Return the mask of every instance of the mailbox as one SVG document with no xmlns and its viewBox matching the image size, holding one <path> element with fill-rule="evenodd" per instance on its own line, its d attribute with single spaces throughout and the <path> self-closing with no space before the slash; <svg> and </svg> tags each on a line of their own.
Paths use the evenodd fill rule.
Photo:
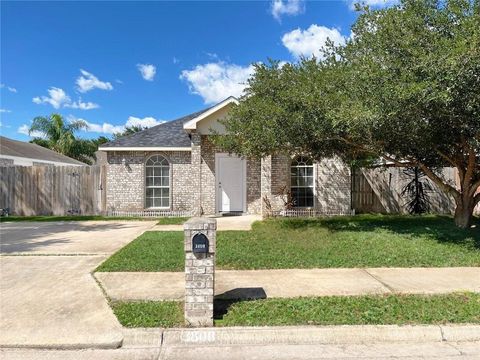
<svg viewBox="0 0 480 360">
<path fill-rule="evenodd" d="M 192 240 L 192 249 L 193 253 L 208 253 L 209 247 L 209 241 L 207 237 L 203 234 L 199 233 L 194 236 Z"/>
</svg>

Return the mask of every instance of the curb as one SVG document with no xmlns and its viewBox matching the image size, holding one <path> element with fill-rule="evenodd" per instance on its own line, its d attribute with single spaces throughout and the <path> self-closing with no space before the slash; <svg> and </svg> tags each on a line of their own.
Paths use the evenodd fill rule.
<svg viewBox="0 0 480 360">
<path fill-rule="evenodd" d="M 480 325 L 458 325 L 440 326 L 436 325 L 414 326 L 380 325 L 343 325 L 338 326 L 278 327 L 242 327 L 220 328 L 174 329 L 166 329 L 163 333 L 163 345 L 186 346 L 210 345 L 214 346 L 223 345 L 255 345 L 290 344 L 294 345 L 301 344 L 353 344 L 372 343 L 419 342 L 440 342 L 444 341 L 455 342 L 480 341 Z"/>
<path fill-rule="evenodd" d="M 98 341 L 92 340 L 91 342 L 79 343 L 57 343 L 53 342 L 47 343 L 30 344 L 26 343 L 4 343 L 0 344 L 0 349 L 34 349 L 57 350 L 73 350 L 96 349 L 106 350 L 109 349 L 117 349 L 121 347 L 123 343 L 123 334 L 119 333 L 114 337 L 110 340 Z"/>
</svg>

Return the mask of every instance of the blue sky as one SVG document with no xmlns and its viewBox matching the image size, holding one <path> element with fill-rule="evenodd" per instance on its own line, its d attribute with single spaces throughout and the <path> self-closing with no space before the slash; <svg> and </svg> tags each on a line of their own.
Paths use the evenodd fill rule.
<svg viewBox="0 0 480 360">
<path fill-rule="evenodd" d="M 129 124 L 153 125 L 161 121 L 171 120 L 201 109 L 231 95 L 240 95 L 243 88 L 242 84 L 252 71 L 251 64 L 271 58 L 283 61 L 294 61 L 301 55 L 309 56 L 318 51 L 327 37 L 339 43 L 350 35 L 350 27 L 357 16 L 348 0 L 312 2 L 277 0 L 272 2 L 251 1 L 193 2 L 1 2 L 1 49 L 0 130 L 2 135 L 21 140 L 30 140 L 25 132 L 34 117 L 58 112 L 68 119 L 83 119 L 89 123 L 89 130 L 78 134 L 83 137 L 109 136 Z M 373 5 L 382 4 L 384 0 L 369 0 Z"/>
</svg>

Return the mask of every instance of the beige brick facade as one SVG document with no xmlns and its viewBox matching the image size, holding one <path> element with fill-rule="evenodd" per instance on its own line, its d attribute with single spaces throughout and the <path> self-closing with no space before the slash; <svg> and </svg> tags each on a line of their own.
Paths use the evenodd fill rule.
<svg viewBox="0 0 480 360">
<path fill-rule="evenodd" d="M 350 168 L 339 159 L 325 159 L 319 162 L 314 163 L 314 209 L 323 214 L 345 214 L 349 212 L 351 207 L 351 177 Z M 290 169 L 292 158 L 287 155 L 281 154 L 277 154 L 263 160 L 262 171 L 262 190 L 264 198 L 268 198 L 270 210 L 266 209 L 265 202 L 263 207 L 264 214 L 269 211 L 274 212 L 284 210 L 286 199 L 286 191 L 290 191 Z"/>
<path fill-rule="evenodd" d="M 176 151 L 154 152 L 137 151 L 133 152 L 119 151 L 108 152 L 107 189 L 107 210 L 124 211 L 145 211 L 145 162 L 151 155 L 160 154 L 170 162 L 170 211 L 187 211 L 194 215 L 215 215 L 216 206 L 215 154 L 223 152 L 214 146 L 207 136 L 202 136 L 192 133 L 192 151 Z M 273 155 L 262 160 L 248 159 L 246 163 L 247 172 L 246 181 L 247 213 L 256 214 L 265 214 L 269 211 L 278 211 L 284 208 L 285 191 L 290 189 L 290 169 L 291 157 L 284 155 Z M 326 159 L 314 165 L 315 185 L 315 199 L 314 208 L 326 214 L 345 213 L 350 209 L 351 176 L 349 167 L 337 159 Z"/>
<path fill-rule="evenodd" d="M 179 151 L 175 152 L 109 152 L 107 159 L 108 163 L 106 184 L 107 210 L 128 211 L 137 211 L 145 209 L 145 162 L 152 155 L 159 154 L 167 158 L 170 164 L 170 185 L 171 192 L 170 199 L 171 209 L 178 211 L 191 211 L 193 207 L 193 199 L 196 193 L 194 179 L 191 175 L 191 160 L 192 154 L 187 151 Z"/>
</svg>

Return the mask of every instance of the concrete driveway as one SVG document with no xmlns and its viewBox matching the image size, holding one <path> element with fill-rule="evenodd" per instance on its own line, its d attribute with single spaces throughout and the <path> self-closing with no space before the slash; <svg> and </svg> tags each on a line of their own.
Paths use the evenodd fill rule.
<svg viewBox="0 0 480 360">
<path fill-rule="evenodd" d="M 121 248 L 146 230 L 151 228 L 155 223 L 151 221 L 74 221 L 70 222 L 16 222 L 0 224 L 0 254 L 26 254 L 31 255 L 46 254 L 111 254 Z"/>
<path fill-rule="evenodd" d="M 97 221 L 93 222 L 44 222 L 0 223 L 0 347 L 76 348 L 116 348 L 122 344 L 123 336 L 121 326 L 112 312 L 100 288 L 91 274 L 94 269 L 111 254 L 153 226 L 155 222 L 136 222 Z"/>
</svg>

